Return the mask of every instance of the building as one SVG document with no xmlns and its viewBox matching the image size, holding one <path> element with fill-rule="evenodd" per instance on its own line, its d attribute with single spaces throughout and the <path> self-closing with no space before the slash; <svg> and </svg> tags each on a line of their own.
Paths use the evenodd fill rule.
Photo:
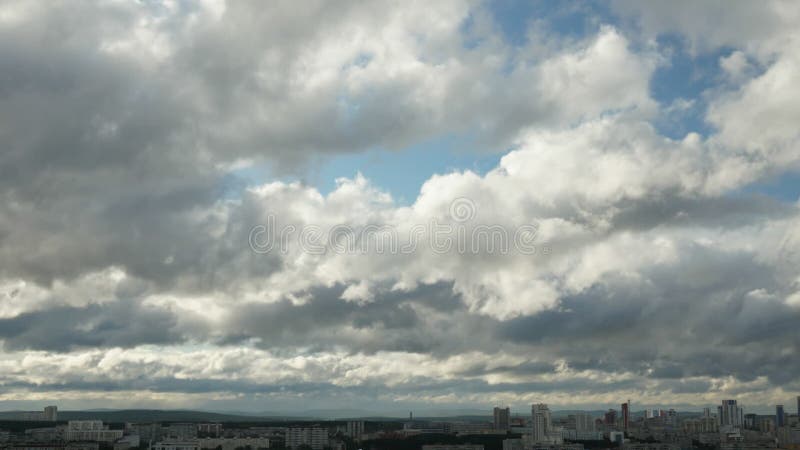
<svg viewBox="0 0 800 450">
<path fill-rule="evenodd" d="M 350 437 L 357 442 L 361 442 L 363 437 L 364 431 L 364 421 L 348 421 L 346 427 L 346 435 Z"/>
<path fill-rule="evenodd" d="M 551 431 L 552 425 L 550 412 L 548 406 L 545 404 L 532 404 L 532 427 L 531 434 L 533 442 L 547 442 L 547 434 Z"/>
<path fill-rule="evenodd" d="M 194 423 L 170 423 L 164 431 L 164 434 L 168 440 L 176 442 L 181 441 L 185 442 L 192 441 L 198 437 L 198 426 Z"/>
<path fill-rule="evenodd" d="M 645 418 L 650 419 L 661 417 L 661 410 L 659 409 L 654 408 L 652 409 L 646 409 L 645 412 Z"/>
<path fill-rule="evenodd" d="M 718 419 L 721 431 L 723 429 L 731 430 L 741 428 L 743 424 L 743 410 L 737 404 L 737 400 L 723 400 L 721 406 L 718 407 Z"/>
<path fill-rule="evenodd" d="M 532 411 L 531 439 L 534 444 L 559 444 L 563 443 L 563 439 L 560 429 L 556 430 L 552 425 L 551 416 L 548 406 L 545 404 L 532 404 Z"/>
<path fill-rule="evenodd" d="M 448 422 L 438 422 L 416 421 L 412 423 L 405 423 L 401 433 L 407 436 L 409 435 L 426 434 L 447 434 L 452 432 L 452 424 Z"/>
<path fill-rule="evenodd" d="M 505 408 L 495 407 L 493 411 L 493 428 L 496 430 L 510 430 L 510 408 L 508 407 Z"/>
<path fill-rule="evenodd" d="M 721 442 L 718 448 L 721 450 L 767 450 L 776 448 L 775 442 L 742 442 L 736 441 L 738 442 Z"/>
<path fill-rule="evenodd" d="M 533 443 L 529 448 L 529 450 L 584 450 L 583 445 L 578 443 L 568 444 L 537 444 Z"/>
<path fill-rule="evenodd" d="M 612 409 L 609 409 L 604 415 L 604 424 L 608 426 L 615 426 L 616 424 L 616 411 Z"/>
<path fill-rule="evenodd" d="M 25 437 L 34 442 L 54 442 L 63 440 L 63 429 L 58 427 L 47 427 L 43 428 L 34 428 L 25 430 Z"/>
<path fill-rule="evenodd" d="M 669 425 L 676 426 L 679 424 L 679 419 L 677 411 L 674 409 L 669 409 L 666 413 L 666 420 Z"/>
<path fill-rule="evenodd" d="M 583 412 L 580 412 L 568 415 L 565 428 L 561 432 L 562 439 L 573 440 L 602 440 L 603 434 L 600 432 L 595 431 L 596 427 L 595 419 L 590 414 Z"/>
<path fill-rule="evenodd" d="M 139 423 L 135 424 L 130 424 L 126 430 L 131 434 L 139 435 L 142 442 L 147 443 L 154 443 L 162 440 L 162 428 L 160 424 L 156 423 Z"/>
<path fill-rule="evenodd" d="M 517 438 L 515 439 L 504 439 L 502 442 L 502 450 L 526 450 L 523 439 Z"/>
<path fill-rule="evenodd" d="M 776 405 L 776 418 L 775 422 L 777 427 L 779 428 L 785 426 L 785 421 L 784 406 L 782 405 Z"/>
<path fill-rule="evenodd" d="M 266 449 L 270 448 L 270 440 L 266 438 L 258 437 L 213 438 L 209 437 L 210 438 L 201 438 L 197 440 L 198 445 L 201 450 L 213 450 L 217 449 L 226 450 L 234 450 L 248 447 L 253 450 Z"/>
<path fill-rule="evenodd" d="M 59 443 L 14 443 L 14 444 L 3 447 L 6 450 L 65 450 L 66 445 Z"/>
<path fill-rule="evenodd" d="M 119 439 L 123 436 L 123 430 L 109 430 L 107 425 L 104 425 L 102 421 L 96 420 L 81 420 L 77 421 L 69 421 L 64 435 L 64 440 L 70 442 L 77 442 L 81 441 L 88 442 L 99 442 L 112 443 Z"/>
<path fill-rule="evenodd" d="M 461 435 L 482 434 L 491 434 L 500 433 L 505 434 L 504 430 L 499 431 L 494 429 L 493 424 L 488 422 L 456 422 L 454 423 L 449 423 L 449 432 Z"/>
<path fill-rule="evenodd" d="M 132 448 L 138 448 L 141 442 L 138 435 L 133 434 L 131 435 L 126 435 L 124 436 L 113 444 L 113 450 L 128 450 Z"/>
<path fill-rule="evenodd" d="M 797 414 L 799 418 L 800 416 L 800 396 L 797 396 Z"/>
<path fill-rule="evenodd" d="M 198 436 L 205 437 L 217 437 L 221 436 L 222 431 L 222 427 L 221 423 L 199 423 L 197 426 L 197 430 Z"/>
<path fill-rule="evenodd" d="M 619 444 L 623 444 L 624 440 L 624 433 L 616 431 L 612 431 L 608 433 L 608 438 L 610 442 Z"/>
<path fill-rule="evenodd" d="M 677 444 L 661 443 L 625 443 L 622 448 L 625 450 L 681 450 L 681 446 Z"/>
<path fill-rule="evenodd" d="M 79 443 L 72 442 L 74 443 L 17 443 L 4 447 L 4 450 L 98 450 L 99 446 L 97 442 L 91 443 L 87 443 L 83 442 Z"/>
<path fill-rule="evenodd" d="M 57 406 L 48 406 L 44 408 L 43 415 L 44 420 L 51 421 L 57 421 Z"/>
<path fill-rule="evenodd" d="M 196 440 L 184 441 L 167 440 L 153 444 L 148 448 L 151 450 L 200 450 L 198 442 Z"/>
<path fill-rule="evenodd" d="M 566 428 L 570 430 L 574 430 L 578 432 L 591 432 L 595 431 L 595 420 L 591 415 L 584 412 L 580 412 L 578 413 L 569 415 L 567 419 L 567 424 Z"/>
<path fill-rule="evenodd" d="M 630 400 L 628 400 L 628 402 L 622 404 L 621 407 L 621 413 L 623 425 L 623 430 L 627 431 L 629 427 L 630 413 L 629 409 L 630 405 Z"/>
<path fill-rule="evenodd" d="M 561 433 L 563 439 L 566 440 L 576 441 L 591 440 L 603 440 L 603 433 L 598 431 L 579 431 L 571 429 L 564 429 Z"/>
<path fill-rule="evenodd" d="M 704 433 L 716 433 L 720 430 L 716 418 L 703 416 L 696 419 L 688 419 L 683 421 L 683 429 L 686 434 L 692 435 Z"/>
<path fill-rule="evenodd" d="M 99 444 L 95 442 L 75 442 L 71 443 L 65 443 L 65 450 L 99 450 Z"/>
<path fill-rule="evenodd" d="M 303 445 L 309 446 L 314 450 L 321 450 L 329 444 L 328 433 L 327 429 L 319 427 L 291 427 L 286 430 L 285 447 L 291 449 L 295 449 Z"/>
<path fill-rule="evenodd" d="M 575 414 L 576 418 L 576 431 L 581 432 L 592 432 L 596 431 L 595 420 L 592 415 L 587 413 L 582 412 Z"/>
<path fill-rule="evenodd" d="M 763 417 L 758 420 L 757 426 L 758 430 L 764 433 L 775 433 L 775 420 L 770 417 Z"/>
<path fill-rule="evenodd" d="M 783 428 L 777 432 L 777 439 L 782 447 L 785 448 L 791 446 L 800 446 L 800 429 Z"/>
<path fill-rule="evenodd" d="M 431 445 L 423 445 L 421 450 L 484 450 L 484 446 L 476 444 L 435 444 Z"/>
</svg>

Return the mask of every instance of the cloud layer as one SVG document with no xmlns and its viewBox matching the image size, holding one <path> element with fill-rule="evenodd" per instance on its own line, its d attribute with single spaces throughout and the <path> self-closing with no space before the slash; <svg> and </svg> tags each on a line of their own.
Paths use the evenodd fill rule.
<svg viewBox="0 0 800 450">
<path fill-rule="evenodd" d="M 800 170 L 800 88 L 792 77 L 800 68 L 796 4 L 777 1 L 753 11 L 747 2 L 718 8 L 689 2 L 660 7 L 612 1 L 606 21 L 587 16 L 584 34 L 560 34 L 532 19 L 523 43 L 510 43 L 488 4 L 465 2 L 378 4 L 313 2 L 302 9 L 290 2 L 126 3 L 37 3 L 0 2 L 0 343 L 0 404 L 53 401 L 76 407 L 99 405 L 238 408 L 256 410 L 373 406 L 389 411 L 415 405 L 466 406 L 544 401 L 561 406 L 599 406 L 634 397 L 640 404 L 701 406 L 732 395 L 753 406 L 781 403 L 799 391 L 800 215 L 797 202 L 766 196 L 753 187 Z M 411 204 L 399 204 L 374 181 L 359 175 L 340 179 L 329 194 L 292 179 L 339 155 L 382 149 L 398 152 L 440 136 L 467 136 L 476 150 L 504 153 L 497 166 L 483 174 L 466 169 L 430 175 Z M 693 98 L 655 99 L 653 82 L 678 59 L 663 37 L 678 35 L 690 60 L 713 59 L 712 86 Z M 434 251 L 430 223 L 468 231 L 532 227 L 534 252 L 489 250 L 488 241 L 471 251 Z M 414 252 L 379 252 L 380 232 L 366 239 L 366 251 L 340 252 L 329 242 L 317 253 L 302 245 L 300 230 L 346 228 L 350 230 L 394 230 L 402 247 L 416 235 L 422 243 Z M 281 250 L 254 252 L 251 232 L 258 225 L 294 231 Z M 697 107 L 707 128 L 671 138 L 659 126 Z M 269 166 L 269 177 L 247 185 L 242 172 Z M 452 215 L 456 198 L 470 207 L 468 222 Z M 721 18 L 718 29 L 697 28 L 702 17 Z"/>
</svg>

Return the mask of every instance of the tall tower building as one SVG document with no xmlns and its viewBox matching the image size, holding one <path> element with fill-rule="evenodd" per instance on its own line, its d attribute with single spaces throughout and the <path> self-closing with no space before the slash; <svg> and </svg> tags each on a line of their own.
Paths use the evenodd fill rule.
<svg viewBox="0 0 800 450">
<path fill-rule="evenodd" d="M 493 426 L 495 430 L 506 430 L 510 429 L 510 408 L 508 407 L 505 408 L 495 407 L 493 411 Z"/>
<path fill-rule="evenodd" d="M 743 413 L 742 408 L 738 407 L 736 400 L 723 400 L 721 406 L 718 407 L 719 413 L 719 421 L 720 427 L 735 428 L 740 428 L 743 423 Z"/>
<path fill-rule="evenodd" d="M 351 437 L 355 442 L 361 442 L 364 432 L 364 421 L 348 421 L 346 426 L 346 430 L 347 436 Z"/>
<path fill-rule="evenodd" d="M 551 416 L 547 404 L 532 404 L 532 438 L 535 443 L 547 442 L 548 438 L 548 433 L 552 430 Z"/>
<path fill-rule="evenodd" d="M 782 405 L 776 405 L 776 427 L 781 427 L 785 426 L 785 421 L 784 406 Z"/>
<path fill-rule="evenodd" d="M 605 425 L 615 426 L 616 422 L 616 411 L 612 409 L 610 409 L 605 413 L 604 417 L 604 421 Z"/>
<path fill-rule="evenodd" d="M 630 400 L 628 400 L 628 402 L 622 404 L 621 407 L 621 411 L 623 426 L 623 430 L 627 432 L 629 425 L 629 421 L 630 415 L 629 410 L 630 404 Z"/>
<path fill-rule="evenodd" d="M 579 432 L 588 432 L 595 431 L 595 421 L 593 417 L 589 414 L 584 412 L 577 412 L 577 413 L 568 417 L 568 428 L 573 429 Z"/>
<path fill-rule="evenodd" d="M 48 406 L 44 408 L 43 415 L 44 420 L 49 421 L 57 421 L 57 406 Z"/>
</svg>

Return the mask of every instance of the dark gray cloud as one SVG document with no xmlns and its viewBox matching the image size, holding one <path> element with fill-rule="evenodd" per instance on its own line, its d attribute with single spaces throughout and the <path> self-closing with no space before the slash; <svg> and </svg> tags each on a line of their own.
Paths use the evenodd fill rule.
<svg viewBox="0 0 800 450">
<path fill-rule="evenodd" d="M 578 295 L 562 298 L 558 309 L 543 312 L 533 316 L 520 317 L 498 325 L 498 336 L 502 339 L 534 345 L 549 353 L 565 358 L 569 366 L 580 370 L 591 369 L 610 372 L 631 371 L 650 377 L 671 379 L 696 376 L 720 377 L 730 375 L 746 381 L 765 375 L 778 384 L 785 382 L 789 373 L 798 373 L 800 367 L 784 357 L 786 351 L 797 352 L 800 335 L 792 326 L 800 315 L 782 301 L 782 285 L 771 276 L 771 269 L 755 262 L 747 254 L 731 255 L 707 248 L 687 248 L 680 261 L 668 267 L 658 266 L 642 272 L 643 280 L 635 281 L 613 276 Z M 753 291 L 760 290 L 778 293 L 776 298 L 752 299 Z"/>
<path fill-rule="evenodd" d="M 385 287 L 378 289 L 373 301 L 363 304 L 342 300 L 341 296 L 345 288 L 341 286 L 321 287 L 297 295 L 307 295 L 310 299 L 305 303 L 297 305 L 288 300 L 270 304 L 249 304 L 234 308 L 228 327 L 232 332 L 221 340 L 225 343 L 239 342 L 257 338 L 259 347 L 270 349 L 298 347 L 319 351 L 342 349 L 352 352 L 374 353 L 381 351 L 397 351 L 445 356 L 482 346 L 494 320 L 467 313 L 464 305 L 453 291 L 452 283 L 439 283 L 430 285 L 422 285 L 412 291 L 393 291 Z"/>
<path fill-rule="evenodd" d="M 22 314 L 12 318 L 0 319 L 0 335 L 5 351 L 28 349 L 45 350 L 62 352 L 84 347 L 132 347 L 145 344 L 174 344 L 185 340 L 176 329 L 176 319 L 170 312 L 158 308 L 146 307 L 137 302 L 124 300 L 105 304 L 93 304 L 82 308 L 72 307 L 56 307 L 41 311 Z"/>
<path fill-rule="evenodd" d="M 216 379 L 184 379 L 144 376 L 120 380 L 106 379 L 78 380 L 55 383 L 39 383 L 13 382 L 3 384 L 9 388 L 39 389 L 57 391 L 83 390 L 114 391 L 147 390 L 158 392 L 196 393 L 217 392 L 231 392 L 249 394 L 306 394 L 327 396 L 349 394 L 365 398 L 379 394 L 386 387 L 382 384 L 365 384 L 357 386 L 341 386 L 327 382 L 306 382 L 285 380 L 278 383 L 263 383 L 248 381 Z M 499 393 L 514 393 L 576 391 L 584 391 L 590 384 L 593 393 L 604 393 L 613 392 L 622 388 L 644 388 L 640 382 L 623 381 L 598 384 L 587 378 L 580 378 L 530 383 L 508 383 L 490 384 L 482 380 L 462 380 L 444 381 L 431 378 L 417 377 L 404 383 L 393 386 L 393 393 L 400 395 L 410 394 L 427 395 L 457 394 L 466 392 L 478 394 Z"/>
<path fill-rule="evenodd" d="M 721 228 L 732 229 L 758 224 L 767 218 L 774 219 L 789 218 L 795 214 L 794 208 L 790 205 L 765 195 L 749 194 L 709 198 L 688 197 L 669 192 L 643 199 L 624 201 L 616 206 L 620 209 L 613 217 L 614 229 L 620 231 L 645 230 L 657 227 L 686 227 Z"/>
</svg>

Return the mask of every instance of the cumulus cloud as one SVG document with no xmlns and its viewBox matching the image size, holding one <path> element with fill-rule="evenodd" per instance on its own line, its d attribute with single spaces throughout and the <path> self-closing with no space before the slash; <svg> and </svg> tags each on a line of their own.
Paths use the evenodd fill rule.
<svg viewBox="0 0 800 450">
<path fill-rule="evenodd" d="M 506 42 L 486 5 L 458 1 L 394 5 L 315 2 L 302 9 L 287 3 L 203 2 L 196 5 L 58 3 L 48 7 L 13 1 L 0 4 L 0 211 L 0 379 L 8 405 L 29 398 L 98 399 L 103 391 L 114 404 L 235 405 L 244 392 L 289 408 L 293 399 L 310 397 L 327 406 L 373 401 L 380 405 L 549 402 L 600 405 L 632 396 L 644 402 L 696 405 L 735 393 L 751 404 L 769 404 L 797 386 L 798 316 L 800 249 L 798 205 L 749 191 L 751 184 L 798 168 L 798 108 L 796 31 L 786 25 L 798 9 L 779 1 L 753 12 L 749 6 L 641 5 L 615 1 L 617 13 L 638 21 L 636 31 L 604 24 L 582 38 L 532 41 L 521 47 Z M 364 176 L 341 179 L 330 193 L 287 179 L 328 156 L 382 148 L 398 152 L 435 136 L 470 135 L 485 152 L 509 149 L 486 174 L 463 169 L 429 176 L 413 203 L 402 205 Z M 732 47 L 718 62 L 726 76 L 704 95 L 711 132 L 666 138 L 653 123 L 660 114 L 680 115 L 687 109 L 660 104 L 651 97 L 653 75 L 667 58 L 649 39 L 670 31 L 687 37 L 697 53 Z M 272 179 L 242 187 L 237 172 L 266 163 Z M 721 15 L 723 25 L 708 33 L 687 16 Z M 451 248 L 436 247 L 433 226 L 451 230 Z M 355 239 L 309 241 L 339 229 Z M 757 23 L 742 37 L 740 21 L 750 15 Z M 459 246 L 459 232 L 485 240 Z M 272 236 L 274 248 L 254 248 Z"/>
</svg>

